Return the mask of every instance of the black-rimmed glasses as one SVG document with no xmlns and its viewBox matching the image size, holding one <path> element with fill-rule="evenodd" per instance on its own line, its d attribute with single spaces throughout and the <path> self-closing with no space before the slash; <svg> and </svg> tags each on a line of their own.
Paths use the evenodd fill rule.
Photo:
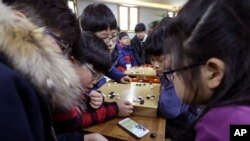
<svg viewBox="0 0 250 141">
<path fill-rule="evenodd" d="M 113 43 L 116 43 L 117 39 L 117 35 L 118 37 L 117 33 L 116 35 L 113 35 L 110 39 L 109 37 L 101 39 L 106 43 L 104 44 L 107 44 L 112 40 Z"/>
<path fill-rule="evenodd" d="M 96 72 L 92 67 L 92 66 L 88 64 L 84 64 L 83 66 L 84 66 L 91 72 L 93 76 L 92 83 L 95 84 L 101 80 L 104 75 L 101 73 Z"/>
<path fill-rule="evenodd" d="M 205 63 L 196 63 L 198 64 L 187 65 L 189 66 L 184 66 L 184 67 L 173 70 L 169 69 L 168 70 L 164 72 L 164 76 L 168 81 L 172 81 L 174 78 L 173 72 L 174 73 L 175 72 L 184 71 L 192 68 L 197 67 L 204 64 Z"/>
<path fill-rule="evenodd" d="M 64 55 L 67 57 L 69 57 L 72 51 L 72 46 L 69 42 L 62 39 L 55 34 L 51 32 L 46 30 L 46 33 L 56 40 L 56 41 L 60 46 L 61 50 L 62 48 L 63 54 Z"/>
</svg>

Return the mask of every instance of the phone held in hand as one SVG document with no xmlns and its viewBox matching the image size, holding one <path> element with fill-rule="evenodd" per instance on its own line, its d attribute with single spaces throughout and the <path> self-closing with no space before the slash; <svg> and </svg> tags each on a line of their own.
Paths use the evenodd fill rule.
<svg viewBox="0 0 250 141">
<path fill-rule="evenodd" d="M 118 122 L 118 125 L 125 129 L 133 135 L 137 137 L 137 138 L 141 138 L 146 135 L 149 131 L 148 129 L 140 124 L 129 118 L 126 118 Z"/>
</svg>

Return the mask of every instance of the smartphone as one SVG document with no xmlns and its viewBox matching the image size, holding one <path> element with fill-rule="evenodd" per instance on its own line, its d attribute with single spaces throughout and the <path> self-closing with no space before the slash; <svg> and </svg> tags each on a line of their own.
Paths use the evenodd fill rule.
<svg viewBox="0 0 250 141">
<path fill-rule="evenodd" d="M 140 124 L 129 118 L 126 118 L 118 122 L 118 126 L 119 125 L 123 128 L 125 129 L 133 135 L 138 138 L 141 138 L 146 135 L 149 131 L 148 129 Z"/>
</svg>

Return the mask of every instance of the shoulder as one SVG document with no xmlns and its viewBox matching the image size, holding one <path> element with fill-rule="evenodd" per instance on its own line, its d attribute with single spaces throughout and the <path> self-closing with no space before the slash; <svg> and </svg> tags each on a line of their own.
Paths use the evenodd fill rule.
<svg viewBox="0 0 250 141">
<path fill-rule="evenodd" d="M 138 38 L 135 36 L 131 39 L 131 43 L 139 42 Z"/>
<path fill-rule="evenodd" d="M 1 78 L 0 81 L 2 84 L 7 84 L 12 81 L 13 81 L 17 78 L 19 77 L 17 73 L 12 69 L 8 66 L 0 62 L 0 71 L 1 69 L 0 78 Z"/>
<path fill-rule="evenodd" d="M 0 62 L 0 71 L 1 69 L 0 78 L 0 93 L 7 94 L 8 94 L 8 97 L 14 97 L 18 95 L 19 93 L 23 93 L 25 95 L 21 95 L 21 97 L 24 96 L 32 98 L 36 98 L 36 94 L 34 89 L 33 87 L 28 80 L 24 79 L 23 76 L 18 73 L 13 69 L 8 66 L 7 65 Z M 18 97 L 20 97 L 19 95 Z"/>
<path fill-rule="evenodd" d="M 199 120 L 196 124 L 195 127 L 197 138 L 197 140 L 229 140 L 229 129 L 231 124 L 249 124 L 250 122 L 250 118 L 248 118 L 250 115 L 250 107 L 248 106 L 222 106 L 224 107 L 220 107 L 214 108 L 210 110 L 204 115 Z"/>
<path fill-rule="evenodd" d="M 250 106 L 242 106 L 238 105 L 240 106 L 225 106 L 214 108 L 213 108 L 206 113 L 201 119 L 201 122 L 206 121 L 216 121 L 221 122 L 222 120 L 224 124 L 225 123 L 227 122 L 232 124 L 233 123 L 237 124 L 242 123 L 248 123 L 250 122 L 250 118 L 245 117 L 250 115 Z M 235 114 L 232 114 L 233 113 Z M 215 115 L 217 116 L 214 116 Z"/>
</svg>

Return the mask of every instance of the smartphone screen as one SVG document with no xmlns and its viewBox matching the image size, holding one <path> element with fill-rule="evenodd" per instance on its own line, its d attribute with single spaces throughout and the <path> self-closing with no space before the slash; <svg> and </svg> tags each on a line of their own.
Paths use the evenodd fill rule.
<svg viewBox="0 0 250 141">
<path fill-rule="evenodd" d="M 146 135 L 149 131 L 147 128 L 136 122 L 129 118 L 126 118 L 124 119 L 118 123 L 119 125 L 134 135 L 139 138 L 140 138 Z"/>
</svg>

